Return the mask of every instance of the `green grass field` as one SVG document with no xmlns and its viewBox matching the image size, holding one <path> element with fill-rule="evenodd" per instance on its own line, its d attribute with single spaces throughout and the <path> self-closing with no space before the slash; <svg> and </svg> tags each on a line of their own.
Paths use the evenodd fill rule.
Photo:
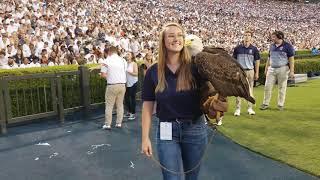
<svg viewBox="0 0 320 180">
<path fill-rule="evenodd" d="M 241 116 L 237 117 L 233 116 L 235 108 L 235 98 L 229 98 L 229 112 L 226 113 L 222 126 L 219 127 L 219 131 L 236 142 L 254 151 L 283 162 L 302 170 L 320 177 L 320 79 L 315 80 L 311 80 L 305 83 L 298 84 L 297 87 L 288 87 L 284 112 L 277 109 L 277 97 L 278 91 L 277 86 L 274 87 L 273 96 L 270 105 L 271 109 L 263 111 L 258 109 L 261 104 L 263 99 L 263 86 L 255 88 L 254 92 L 257 102 L 255 109 L 257 115 L 251 116 L 247 114 L 247 103 L 243 101 L 242 106 Z"/>
</svg>

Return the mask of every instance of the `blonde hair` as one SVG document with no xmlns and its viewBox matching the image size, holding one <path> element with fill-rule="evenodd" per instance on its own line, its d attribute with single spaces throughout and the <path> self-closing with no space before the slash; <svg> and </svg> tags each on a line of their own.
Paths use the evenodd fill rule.
<svg viewBox="0 0 320 180">
<path fill-rule="evenodd" d="M 248 34 L 247 33 L 251 35 L 252 38 L 253 36 L 253 32 L 251 30 L 248 30 L 244 31 L 244 34 Z"/>
<path fill-rule="evenodd" d="M 166 61 L 167 55 L 167 50 L 165 46 L 165 41 L 164 39 L 166 31 L 168 27 L 176 27 L 182 30 L 182 31 L 184 35 L 184 31 L 183 29 L 179 24 L 175 23 L 169 23 L 164 26 L 164 27 L 162 31 L 160 32 L 159 39 L 158 60 L 158 84 L 157 84 L 155 92 L 163 92 L 164 90 L 168 85 L 165 78 Z M 185 47 L 184 46 L 180 53 L 180 66 L 177 72 L 178 74 L 176 91 L 180 91 L 189 90 L 195 86 L 191 70 L 191 56 L 187 48 Z"/>
<path fill-rule="evenodd" d="M 119 53 L 118 52 L 118 48 L 114 46 L 112 46 L 108 49 L 108 53 L 113 54 Z"/>
</svg>

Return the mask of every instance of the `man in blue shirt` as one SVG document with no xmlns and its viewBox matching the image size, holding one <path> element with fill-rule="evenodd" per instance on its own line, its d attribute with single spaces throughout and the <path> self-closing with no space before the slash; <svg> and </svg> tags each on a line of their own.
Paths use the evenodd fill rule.
<svg viewBox="0 0 320 180">
<path fill-rule="evenodd" d="M 276 81 L 278 82 L 279 91 L 278 100 L 278 109 L 282 111 L 284 107 L 286 93 L 287 83 L 288 77 L 294 78 L 294 56 L 295 52 L 293 46 L 287 42 L 284 41 L 284 36 L 283 32 L 279 31 L 275 31 L 271 36 L 273 43 L 270 47 L 269 53 L 269 57 L 266 64 L 265 69 L 266 79 L 264 93 L 264 98 L 263 103 L 260 108 L 261 110 L 265 110 L 269 108 L 270 98 L 271 100 L 272 88 Z"/>
<path fill-rule="evenodd" d="M 248 31 L 245 31 L 243 39 L 243 43 L 238 46 L 234 49 L 233 56 L 240 64 L 241 66 L 244 70 L 248 79 L 250 87 L 250 93 L 253 97 L 253 90 L 254 80 L 258 80 L 259 76 L 260 55 L 259 51 L 256 47 L 252 45 L 252 36 L 253 36 L 252 32 Z M 237 96 L 236 101 L 236 109 L 234 113 L 235 116 L 240 116 L 241 102 L 241 98 Z M 248 102 L 248 112 L 251 116 L 255 114 L 255 112 L 252 108 L 252 103 Z"/>
<path fill-rule="evenodd" d="M 311 54 L 314 55 L 319 55 L 319 50 L 315 47 L 313 47 L 311 51 Z"/>
</svg>

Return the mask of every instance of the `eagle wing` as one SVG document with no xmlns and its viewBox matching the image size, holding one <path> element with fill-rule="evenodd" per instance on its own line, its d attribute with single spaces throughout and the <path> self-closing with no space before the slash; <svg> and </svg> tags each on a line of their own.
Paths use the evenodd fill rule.
<svg viewBox="0 0 320 180">
<path fill-rule="evenodd" d="M 225 97 L 230 96 L 242 97 L 254 104 L 255 104 L 255 100 L 250 94 L 249 87 L 249 83 L 247 79 L 244 71 L 238 62 L 224 50 L 220 48 L 205 47 L 204 50 L 196 55 L 194 61 L 195 64 L 198 69 L 200 76 L 205 79 L 211 82 L 213 86 L 219 94 Z"/>
</svg>

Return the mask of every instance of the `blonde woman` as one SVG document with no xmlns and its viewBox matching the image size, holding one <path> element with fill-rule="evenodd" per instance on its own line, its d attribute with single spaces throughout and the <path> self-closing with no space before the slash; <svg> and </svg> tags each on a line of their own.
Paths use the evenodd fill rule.
<svg viewBox="0 0 320 180">
<path fill-rule="evenodd" d="M 149 50 L 146 54 L 143 60 L 143 64 L 141 64 L 141 67 L 143 68 L 143 72 L 145 76 L 147 69 L 149 69 L 154 62 L 154 60 L 152 52 Z"/>
<path fill-rule="evenodd" d="M 152 148 L 151 141 L 149 136 L 152 117 L 153 107 L 157 105 L 156 115 L 159 120 L 157 128 L 157 150 L 160 163 L 166 168 L 162 168 L 163 180 L 179 180 L 183 177 L 182 172 L 191 171 L 184 175 L 186 180 L 197 180 L 200 169 L 199 163 L 204 153 L 207 142 L 207 131 L 204 118 L 200 108 L 200 99 L 199 86 L 201 82 L 196 70 L 191 63 L 191 58 L 188 51 L 184 46 L 184 30 L 179 24 L 173 23 L 168 23 L 161 32 L 159 37 L 158 62 L 150 67 L 147 71 L 144 82 L 142 96 L 143 101 L 142 118 L 142 153 L 149 157 L 152 156 Z M 171 173 L 173 171 L 178 173 Z"/>
<path fill-rule="evenodd" d="M 138 77 L 138 67 L 135 58 L 134 53 L 130 52 L 131 53 L 128 53 L 126 58 L 127 60 L 128 65 L 126 75 L 127 80 L 126 87 L 125 102 L 128 109 L 128 113 L 130 114 L 127 114 L 128 120 L 133 120 L 137 117 L 135 116 L 136 110 L 136 96 Z"/>
</svg>

